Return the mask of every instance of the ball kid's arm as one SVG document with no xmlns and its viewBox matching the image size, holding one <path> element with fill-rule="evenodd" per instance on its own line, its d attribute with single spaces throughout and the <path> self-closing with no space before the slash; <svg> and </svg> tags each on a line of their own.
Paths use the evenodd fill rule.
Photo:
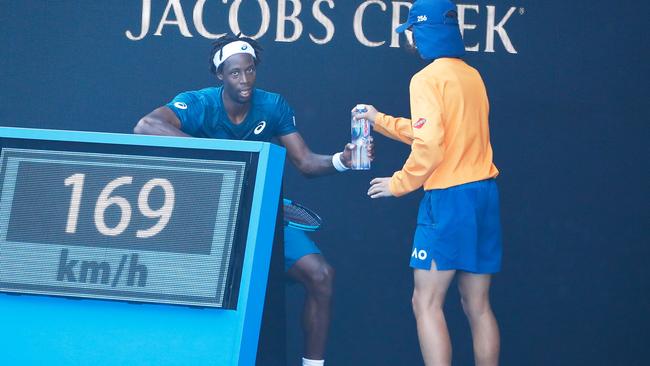
<svg viewBox="0 0 650 366">
<path fill-rule="evenodd" d="M 373 105 L 365 104 L 357 104 L 352 110 L 352 112 L 357 111 L 360 109 L 366 109 L 366 112 L 360 112 L 355 114 L 352 118 L 360 119 L 364 118 L 369 120 L 374 131 L 393 139 L 403 142 L 411 146 L 413 140 L 412 123 L 410 119 L 391 116 L 378 111 Z"/>
</svg>

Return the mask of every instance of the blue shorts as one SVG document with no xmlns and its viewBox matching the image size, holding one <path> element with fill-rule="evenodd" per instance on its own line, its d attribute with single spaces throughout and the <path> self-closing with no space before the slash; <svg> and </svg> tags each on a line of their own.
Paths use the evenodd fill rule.
<svg viewBox="0 0 650 366">
<path fill-rule="evenodd" d="M 489 179 L 446 188 L 426 191 L 420 204 L 410 263 L 410 267 L 427 270 L 431 269 L 431 261 L 435 261 L 437 270 L 460 270 L 475 273 L 495 273 L 500 270 L 502 254 L 502 235 L 501 230 L 498 188 L 494 179 Z"/>
<path fill-rule="evenodd" d="M 310 254 L 321 254 L 321 252 L 314 242 L 310 239 L 304 231 L 286 226 L 284 228 L 284 254 L 285 272 L 295 264 L 295 262 L 304 256 Z"/>
</svg>

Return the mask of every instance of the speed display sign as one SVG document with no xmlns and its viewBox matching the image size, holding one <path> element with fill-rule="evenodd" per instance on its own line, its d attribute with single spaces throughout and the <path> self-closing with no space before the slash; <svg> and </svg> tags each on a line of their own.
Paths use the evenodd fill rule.
<svg viewBox="0 0 650 366">
<path fill-rule="evenodd" d="M 66 143 L 3 139 L 0 156 L 0 255 L 0 291 L 203 306 L 232 308 L 236 305 L 229 295 L 236 292 L 236 253 L 242 253 L 238 222 L 247 172 L 252 162 L 251 157 L 244 153 L 220 157 L 217 151 L 202 157 L 194 150 L 189 158 L 177 148 L 152 156 L 146 148 L 135 146 L 102 145 L 99 149 L 94 144 Z"/>
</svg>

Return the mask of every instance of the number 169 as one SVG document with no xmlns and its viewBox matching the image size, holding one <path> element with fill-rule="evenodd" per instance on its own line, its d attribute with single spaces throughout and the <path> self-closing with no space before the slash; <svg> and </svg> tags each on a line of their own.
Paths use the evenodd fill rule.
<svg viewBox="0 0 650 366">
<path fill-rule="evenodd" d="M 172 215 L 175 199 L 174 188 L 169 180 L 162 178 L 153 178 L 144 184 L 138 195 L 138 208 L 141 214 L 149 218 L 158 218 L 158 222 L 150 228 L 136 231 L 137 238 L 147 238 L 157 235 L 166 227 Z M 111 196 L 112 192 L 121 185 L 132 184 L 133 177 L 123 176 L 113 180 L 106 185 L 101 192 L 95 204 L 94 217 L 95 226 L 102 235 L 115 236 L 125 231 L 130 223 L 132 211 L 131 206 L 127 199 L 117 195 Z M 66 186 L 72 186 L 72 191 L 66 228 L 66 233 L 76 233 L 77 224 L 84 184 L 85 174 L 78 173 L 70 176 L 64 180 Z M 121 211 L 120 221 L 116 226 L 111 228 L 107 226 L 104 217 L 105 210 L 112 205 L 117 205 Z M 155 210 L 150 207 L 148 203 L 149 196 L 154 187 L 161 187 L 164 192 L 164 203 L 159 209 Z"/>
</svg>

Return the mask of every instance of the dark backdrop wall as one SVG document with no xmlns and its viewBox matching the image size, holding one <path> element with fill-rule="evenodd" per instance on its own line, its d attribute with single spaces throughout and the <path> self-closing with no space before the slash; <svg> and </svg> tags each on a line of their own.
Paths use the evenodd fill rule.
<svg viewBox="0 0 650 366">
<path fill-rule="evenodd" d="M 505 253 L 503 271 L 494 279 L 493 304 L 502 332 L 502 360 L 504 365 L 634 365 L 647 360 L 650 323 L 649 156 L 647 107 L 649 74 L 646 30 L 650 6 L 647 2 L 491 0 L 463 0 L 459 5 L 468 53 L 466 60 L 483 74 L 491 100 L 491 130 L 501 192 Z M 139 118 L 180 92 L 216 84 L 208 71 L 209 35 L 240 29 L 246 35 L 257 35 L 266 50 L 258 75 L 258 87 L 283 94 L 296 111 L 298 126 L 313 150 L 324 153 L 340 150 L 349 137 L 349 109 L 358 102 L 371 103 L 389 114 L 408 116 L 408 82 L 424 63 L 397 46 L 405 41 L 390 32 L 396 24 L 405 20 L 410 2 L 343 0 L 236 0 L 146 0 L 142 1 L 0 0 L 0 125 L 129 133 Z M 377 159 L 370 172 L 346 173 L 308 181 L 289 166 L 285 177 L 285 194 L 319 211 L 327 223 L 314 237 L 337 270 L 336 303 L 328 359 L 331 365 L 421 365 L 410 301 L 412 277 L 408 262 L 420 191 L 399 199 L 370 200 L 365 194 L 371 177 L 391 175 L 407 157 L 408 147 L 384 138 L 376 139 Z M 472 364 L 470 333 L 459 306 L 457 291 L 450 291 L 447 308 L 456 365 Z M 290 360 L 297 360 L 301 349 L 299 331 L 300 289 L 295 285 L 288 290 Z M 278 24 L 280 14 L 297 16 Z"/>
</svg>

